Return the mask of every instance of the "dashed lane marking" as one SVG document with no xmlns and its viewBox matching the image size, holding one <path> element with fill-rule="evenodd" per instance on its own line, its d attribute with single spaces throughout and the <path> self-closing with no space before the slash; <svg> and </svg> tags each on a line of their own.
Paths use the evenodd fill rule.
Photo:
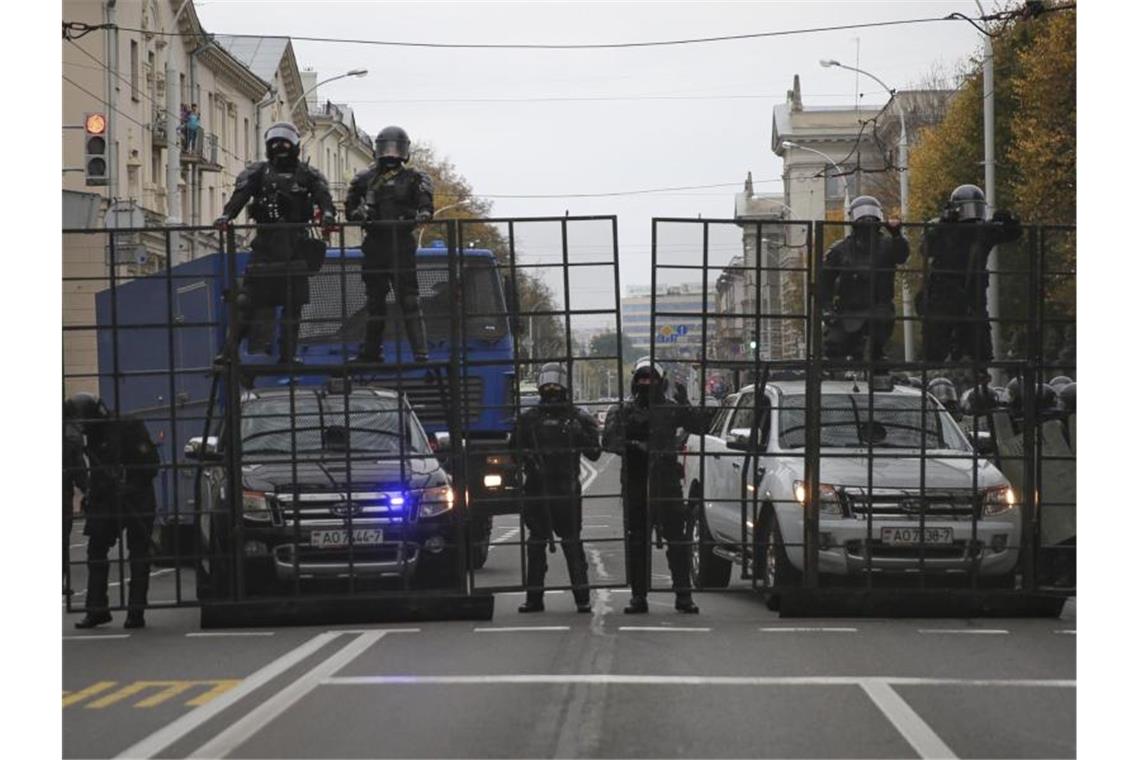
<svg viewBox="0 0 1140 760">
<path fill-rule="evenodd" d="M 192 632 L 184 634 L 187 637 L 242 637 L 275 636 L 275 631 L 230 631 L 228 632 Z"/>
<path fill-rule="evenodd" d="M 477 627 L 473 629 L 475 633 L 525 632 L 569 631 L 571 626 L 504 626 L 502 627 Z"/>
<path fill-rule="evenodd" d="M 174 572 L 175 572 L 176 568 L 166 568 L 152 572 L 148 575 L 152 578 Z M 73 591 L 73 597 L 85 596 L 87 592 L 86 589 Z M 117 587 L 122 585 L 123 581 L 108 582 L 108 588 Z"/>
<path fill-rule="evenodd" d="M 822 676 L 795 676 L 779 677 L 672 675 L 631 675 L 598 674 L 421 675 L 343 676 L 326 678 L 321 683 L 327 685 L 368 685 L 413 684 L 418 685 L 551 684 L 726 686 L 860 686 L 866 682 L 880 682 L 896 686 L 958 686 L 1046 688 L 1076 688 L 1076 679 L 970 679 L 903 677 Z"/>
<path fill-rule="evenodd" d="M 936 634 L 959 635 L 1007 635 L 1010 631 L 1003 629 L 936 629 L 918 629 L 918 634 Z"/>
<path fill-rule="evenodd" d="M 785 632 L 798 633 L 823 632 L 828 633 L 853 633 L 859 630 L 854 627 L 761 627 L 759 630 L 766 633 L 781 633 Z"/>
<path fill-rule="evenodd" d="M 192 699 L 187 700 L 184 704 L 190 707 L 203 705 L 237 686 L 241 679 L 207 679 L 203 680 L 151 680 L 130 682 L 109 693 L 104 693 L 119 684 L 115 681 L 101 681 L 78 691 L 66 692 L 63 698 L 63 707 L 69 707 L 86 701 L 83 707 L 87 709 L 104 709 L 154 689 L 152 694 L 132 704 L 136 708 L 151 708 L 164 703 L 186 692 L 208 687 Z"/>
<path fill-rule="evenodd" d="M 89 634 L 87 635 L 82 635 L 64 636 L 61 638 L 65 641 L 93 640 L 125 639 L 130 637 L 130 634 Z"/>
<path fill-rule="evenodd" d="M 1053 633 L 1056 634 L 1061 634 L 1074 635 L 1078 632 L 1076 630 L 1068 629 L 1063 629 L 1061 630 L 1054 630 Z"/>
<path fill-rule="evenodd" d="M 656 626 L 619 626 L 618 631 L 637 632 L 709 632 L 713 629 L 707 627 L 678 627 Z"/>
</svg>

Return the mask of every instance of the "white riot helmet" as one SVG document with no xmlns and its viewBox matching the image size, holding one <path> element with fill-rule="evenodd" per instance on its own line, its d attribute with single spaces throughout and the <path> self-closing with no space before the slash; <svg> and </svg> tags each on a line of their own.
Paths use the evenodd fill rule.
<svg viewBox="0 0 1140 760">
<path fill-rule="evenodd" d="M 874 222 L 882 223 L 884 217 L 881 204 L 874 196 L 864 195 L 853 199 L 848 208 L 848 220 L 854 224 Z"/>
</svg>

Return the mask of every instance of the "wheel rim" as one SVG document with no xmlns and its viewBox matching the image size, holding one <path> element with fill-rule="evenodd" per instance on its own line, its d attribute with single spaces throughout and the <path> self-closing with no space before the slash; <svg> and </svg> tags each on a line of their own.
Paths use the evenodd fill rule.
<svg viewBox="0 0 1140 760">
<path fill-rule="evenodd" d="M 700 525 L 701 515 L 698 513 L 694 515 L 689 533 L 690 535 L 690 548 L 691 566 L 694 579 L 699 582 L 701 565 L 700 554 L 700 544 L 701 536 Z"/>
</svg>

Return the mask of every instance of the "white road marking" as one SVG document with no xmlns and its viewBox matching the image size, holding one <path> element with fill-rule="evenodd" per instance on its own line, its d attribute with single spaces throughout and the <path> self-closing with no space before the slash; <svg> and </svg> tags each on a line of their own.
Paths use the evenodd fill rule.
<svg viewBox="0 0 1140 760">
<path fill-rule="evenodd" d="M 944 743 L 927 723 L 885 682 L 874 679 L 869 679 L 859 684 L 864 691 L 904 738 L 911 745 L 921 758 L 957 758 L 952 750 Z"/>
<path fill-rule="evenodd" d="M 254 637 L 261 636 L 275 636 L 275 631 L 224 631 L 220 632 L 192 632 L 184 634 L 187 637 L 245 637 L 250 636 Z"/>
<path fill-rule="evenodd" d="M 765 633 L 784 632 L 804 633 L 811 632 L 828 632 L 851 633 L 857 632 L 859 630 L 853 627 L 763 627 L 758 630 Z"/>
<path fill-rule="evenodd" d="M 1078 632 L 1076 630 L 1066 629 L 1061 630 L 1054 630 L 1053 633 L 1056 634 L 1063 634 L 1074 635 Z"/>
<path fill-rule="evenodd" d="M 151 578 L 174 572 L 176 568 L 167 568 L 152 572 L 149 575 Z M 86 595 L 87 591 L 86 589 L 73 591 L 73 597 L 76 597 Z M 108 582 L 108 588 L 117 587 L 121 585 L 123 581 Z M 113 564 L 116 561 L 112 560 Z"/>
<path fill-rule="evenodd" d="M 581 481 L 581 489 L 582 493 L 585 493 L 597 478 L 599 474 L 599 470 L 595 469 L 590 463 L 583 459 L 581 462 L 582 467 L 587 471 L 587 475 L 585 479 Z"/>
<path fill-rule="evenodd" d="M 524 596 L 529 592 L 523 591 L 518 592 L 497 592 L 494 596 Z M 545 596 L 562 594 L 567 593 L 565 590 L 547 590 L 543 592 Z"/>
<path fill-rule="evenodd" d="M 517 527 L 508 530 L 495 540 L 491 541 L 488 551 L 492 551 L 499 546 L 511 541 L 519 534 L 521 529 Z"/>
<path fill-rule="evenodd" d="M 472 630 L 477 633 L 517 632 L 548 631 L 570 631 L 570 626 L 505 626 L 501 627 L 477 627 Z"/>
<path fill-rule="evenodd" d="M 964 635 L 1000 635 L 1009 634 L 1009 631 L 1004 629 L 939 629 L 918 629 L 918 633 L 923 634 L 941 634 Z"/>
<path fill-rule="evenodd" d="M 667 675 L 573 674 L 515 674 L 511 675 L 490 674 L 486 675 L 448 675 L 432 676 L 398 675 L 335 677 L 326 679 L 321 683 L 329 685 L 368 685 L 413 684 L 421 685 L 554 684 L 721 686 L 860 686 L 866 682 L 880 682 L 892 685 L 1008 687 L 1047 688 L 1076 688 L 1076 680 L 1064 679 L 971 679 L 839 676 L 799 676 L 777 677 Z"/>
<path fill-rule="evenodd" d="M 655 632 L 710 632 L 712 628 L 704 627 L 677 627 L 655 626 L 619 626 L 618 631 Z"/>
<path fill-rule="evenodd" d="M 239 685 L 207 703 L 200 706 L 119 753 L 118 758 L 151 758 L 263 685 L 322 648 L 338 636 L 340 632 L 327 632 L 316 635 L 308 641 L 280 657 L 244 679 Z"/>
<path fill-rule="evenodd" d="M 76 544 L 72 544 L 71 543 L 70 548 L 74 549 L 75 548 L 82 548 L 86 546 L 86 543 L 78 543 Z"/>
<path fill-rule="evenodd" d="M 188 756 L 192 758 L 223 758 L 243 744 L 304 697 L 383 638 L 386 634 L 394 631 L 380 629 L 368 631 L 359 635 L 349 643 L 311 669 L 222 731 Z"/>
<path fill-rule="evenodd" d="M 131 634 L 93 634 L 89 635 L 79 635 L 63 636 L 62 639 L 66 641 L 85 640 L 96 640 L 119 639 L 129 638 Z"/>
</svg>

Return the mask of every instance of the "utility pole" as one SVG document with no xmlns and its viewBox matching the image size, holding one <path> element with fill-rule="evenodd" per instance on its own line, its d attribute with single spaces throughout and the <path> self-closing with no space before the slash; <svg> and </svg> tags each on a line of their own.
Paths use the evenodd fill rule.
<svg viewBox="0 0 1140 760">
<path fill-rule="evenodd" d="M 984 127 L 984 170 L 986 205 L 986 219 L 991 220 L 996 206 L 996 185 L 994 155 L 994 101 L 995 91 L 993 61 L 993 49 L 991 40 L 987 35 L 983 35 L 984 52 L 983 57 L 983 105 Z M 1005 354 L 999 325 L 1000 313 L 999 284 L 996 277 L 988 277 L 989 283 L 986 296 L 988 312 L 991 320 L 990 327 L 994 356 L 999 359 Z M 994 248 L 989 251 L 986 265 L 988 275 L 1000 270 L 998 248 Z M 981 15 L 986 15 L 980 0 L 975 0 Z M 1003 378 L 995 377 L 997 381 Z"/>
</svg>

